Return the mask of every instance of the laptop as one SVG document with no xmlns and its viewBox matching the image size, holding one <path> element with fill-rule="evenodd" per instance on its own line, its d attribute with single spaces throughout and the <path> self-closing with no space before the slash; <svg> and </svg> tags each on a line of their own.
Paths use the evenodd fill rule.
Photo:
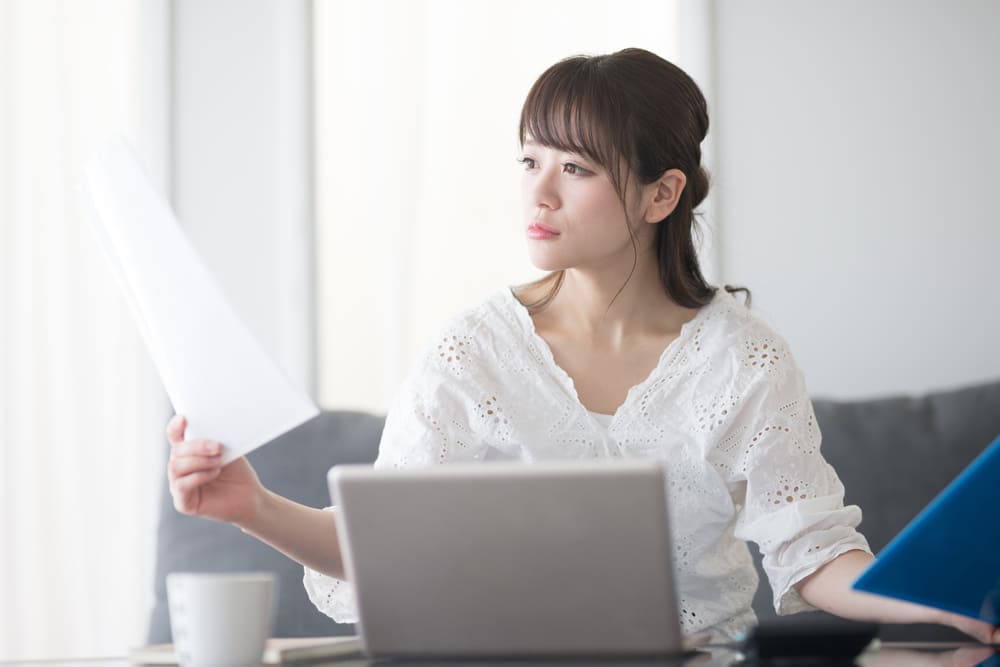
<svg viewBox="0 0 1000 667">
<path fill-rule="evenodd" d="M 977 618 L 996 625 L 1000 623 L 1000 525 L 996 515 L 1000 502 L 1000 436 L 974 460 L 909 524 L 888 544 L 854 584 L 855 589 L 918 603 Z"/>
<path fill-rule="evenodd" d="M 378 471 L 369 465 L 338 465 L 327 474 L 347 574 L 355 587 L 359 619 L 357 626 L 363 650 L 371 657 L 477 657 L 636 656 L 674 655 L 684 651 L 677 610 L 663 468 L 660 464 L 640 462 L 509 463 L 495 462 Z"/>
</svg>

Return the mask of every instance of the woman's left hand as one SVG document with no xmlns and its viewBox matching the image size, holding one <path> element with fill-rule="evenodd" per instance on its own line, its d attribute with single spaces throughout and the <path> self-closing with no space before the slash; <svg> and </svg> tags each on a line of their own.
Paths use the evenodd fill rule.
<svg viewBox="0 0 1000 667">
<path fill-rule="evenodd" d="M 990 644 L 1000 644 L 1000 627 L 995 626 L 983 621 L 965 616 L 949 612 L 941 611 L 941 615 L 938 621 L 941 624 L 953 627 L 983 643 Z"/>
<path fill-rule="evenodd" d="M 859 663 L 868 667 L 974 667 L 989 659 L 994 653 L 992 648 L 984 646 L 982 647 L 965 647 L 957 649 L 939 651 L 935 650 L 926 650 L 922 651 L 882 647 L 870 657 L 863 658 Z"/>
</svg>

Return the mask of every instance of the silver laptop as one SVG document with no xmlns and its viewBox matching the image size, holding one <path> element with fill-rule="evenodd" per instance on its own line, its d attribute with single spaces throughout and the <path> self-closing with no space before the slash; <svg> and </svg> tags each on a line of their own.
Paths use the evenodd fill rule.
<svg viewBox="0 0 1000 667">
<path fill-rule="evenodd" d="M 664 471 L 660 465 L 642 462 L 588 463 L 487 463 L 452 465 L 410 470 L 376 470 L 366 465 L 336 465 L 328 474 L 347 575 L 355 585 L 359 617 L 358 630 L 364 652 L 373 657 L 463 656 L 468 657 L 623 655 L 672 655 L 683 650 L 677 611 L 667 513 Z"/>
</svg>

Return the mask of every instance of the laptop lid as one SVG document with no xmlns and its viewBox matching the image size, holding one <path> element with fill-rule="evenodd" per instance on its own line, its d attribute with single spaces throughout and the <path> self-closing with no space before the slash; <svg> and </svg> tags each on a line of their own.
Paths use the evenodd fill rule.
<svg viewBox="0 0 1000 667">
<path fill-rule="evenodd" d="M 1000 436 L 973 461 L 909 524 L 887 545 L 854 584 L 855 589 L 919 603 L 980 619 L 995 625 L 1000 622 L 1000 523 L 995 516 L 1000 500 Z"/>
<path fill-rule="evenodd" d="M 359 618 L 358 629 L 365 652 L 373 656 L 473 656 L 638 655 L 674 654 L 683 649 L 674 586 L 663 468 L 659 464 L 638 462 L 576 463 L 479 463 L 399 470 L 377 470 L 365 465 L 335 465 L 328 476 L 347 574 L 355 586 Z"/>
</svg>

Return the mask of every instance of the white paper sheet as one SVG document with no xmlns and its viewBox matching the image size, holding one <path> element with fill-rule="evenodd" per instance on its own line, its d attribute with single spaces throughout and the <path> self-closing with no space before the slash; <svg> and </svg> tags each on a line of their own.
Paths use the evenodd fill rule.
<svg viewBox="0 0 1000 667">
<path fill-rule="evenodd" d="M 226 464 L 317 415 L 319 410 L 306 393 L 292 384 L 260 346 L 234 312 L 209 270 L 190 244 L 165 200 L 155 191 L 126 141 L 115 138 L 97 153 L 85 168 L 83 194 L 91 210 L 92 225 L 120 282 L 148 350 L 176 412 L 188 417 L 187 439 L 206 437 L 223 443 L 223 460 Z"/>
</svg>

